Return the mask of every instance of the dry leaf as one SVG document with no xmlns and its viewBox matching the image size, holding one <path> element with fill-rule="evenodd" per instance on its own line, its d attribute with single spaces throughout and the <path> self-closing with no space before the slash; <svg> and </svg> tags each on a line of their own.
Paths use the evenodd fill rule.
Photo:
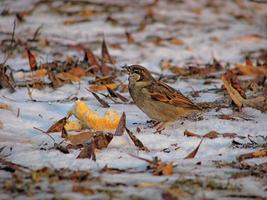
<svg viewBox="0 0 267 200">
<path fill-rule="evenodd" d="M 47 74 L 47 70 L 43 68 L 41 69 L 39 69 L 35 71 L 35 77 L 40 78 L 45 77 Z"/>
<path fill-rule="evenodd" d="M 86 72 L 84 68 L 80 67 L 73 67 L 75 68 L 71 68 L 68 72 L 70 74 L 76 77 L 80 78 L 86 76 Z"/>
<path fill-rule="evenodd" d="M 238 161 L 240 162 L 247 159 L 255 158 L 266 157 L 267 155 L 267 148 L 265 148 L 254 152 L 243 154 L 237 157 Z"/>
<path fill-rule="evenodd" d="M 201 138 L 201 136 L 192 132 L 191 132 L 187 130 L 185 130 L 184 133 L 185 136 L 190 137 L 196 137 Z"/>
<path fill-rule="evenodd" d="M 53 72 L 49 71 L 48 72 L 48 77 L 50 80 L 53 88 L 55 89 L 62 86 L 63 84 L 63 82 L 61 81 L 55 76 Z"/>
<path fill-rule="evenodd" d="M 132 44 L 136 41 L 135 40 L 132 35 L 133 34 L 128 33 L 130 32 L 125 31 L 125 33 L 127 40 L 128 44 Z"/>
<path fill-rule="evenodd" d="M 28 48 L 27 51 L 27 52 L 30 68 L 32 70 L 37 70 L 37 62 L 35 57 Z"/>
<path fill-rule="evenodd" d="M 77 157 L 77 159 L 84 159 L 86 158 L 91 159 L 95 161 L 96 161 L 95 149 L 94 144 L 92 141 L 91 143 L 87 145 L 82 149 L 80 153 Z"/>
<path fill-rule="evenodd" d="M 72 188 L 72 192 L 78 193 L 82 193 L 82 194 L 87 196 L 92 195 L 96 194 L 94 193 L 96 192 L 92 189 L 88 187 L 86 187 L 79 185 L 73 185 Z"/>
<path fill-rule="evenodd" d="M 133 142 L 135 146 L 139 148 L 141 150 L 149 152 L 148 148 L 144 146 L 142 142 L 128 129 L 125 127 L 126 130 L 129 136 Z"/>
<path fill-rule="evenodd" d="M 212 139 L 218 138 L 220 134 L 218 132 L 214 131 L 211 131 L 209 132 L 202 137 Z"/>
<path fill-rule="evenodd" d="M 100 70 L 100 66 L 96 57 L 90 49 L 86 49 L 85 52 L 85 61 L 87 61 L 89 65 L 89 66 L 93 66 L 94 68 L 91 70 L 95 73 L 96 73 Z"/>
<path fill-rule="evenodd" d="M 46 133 L 57 132 L 61 132 L 64 127 L 65 126 L 67 122 L 67 118 L 65 117 L 61 119 L 52 125 L 46 132 Z"/>
<path fill-rule="evenodd" d="M 250 34 L 252 35 L 247 35 L 241 36 L 236 39 L 237 40 L 241 42 L 259 42 L 263 40 L 264 38 L 263 36 L 255 34 Z"/>
<path fill-rule="evenodd" d="M 70 141 L 72 145 L 77 146 L 87 144 L 93 142 L 95 148 L 100 150 L 106 148 L 113 138 L 113 134 L 111 133 L 105 133 L 101 131 L 95 131 L 97 132 L 90 131 L 86 131 L 88 132 L 84 132 L 74 135 L 70 135 L 65 139 L 69 141 Z"/>
<path fill-rule="evenodd" d="M 191 159 L 195 157 L 203 140 L 205 138 L 202 138 L 200 142 L 196 148 L 197 149 L 195 149 L 184 158 L 185 159 Z"/>
<path fill-rule="evenodd" d="M 167 163 L 163 162 L 159 159 L 156 157 L 152 159 L 154 160 L 149 160 L 141 157 L 130 154 L 131 156 L 146 162 L 149 164 L 148 169 L 152 169 L 153 176 L 154 175 L 166 175 L 164 176 L 172 175 L 173 173 L 173 167 L 174 167 L 172 163 Z"/>
<path fill-rule="evenodd" d="M 123 102 L 128 102 L 129 100 L 127 98 L 116 92 L 107 86 L 107 89 L 109 93 L 112 97 L 118 98 Z"/>
<path fill-rule="evenodd" d="M 0 103 L 0 109 L 11 111 L 12 111 L 12 109 L 10 105 L 4 103 Z"/>
<path fill-rule="evenodd" d="M 117 136 L 122 136 L 125 130 L 126 126 L 126 116 L 124 112 L 123 113 L 120 119 L 119 123 L 117 127 L 114 135 Z"/>
<path fill-rule="evenodd" d="M 94 92 L 105 91 L 107 90 L 107 87 L 111 89 L 115 89 L 119 86 L 118 85 L 114 83 L 109 83 L 111 84 L 106 84 L 100 85 L 96 84 L 92 85 L 89 86 L 89 90 Z"/>
<path fill-rule="evenodd" d="M 111 57 L 108 50 L 106 43 L 104 38 L 103 37 L 102 46 L 102 51 L 101 49 L 102 55 L 102 59 L 104 63 L 108 63 L 113 64 L 115 63 L 113 59 Z"/>
<path fill-rule="evenodd" d="M 9 73 L 8 72 L 8 67 L 2 64 L 0 64 L 0 87 L 4 88 L 8 88 L 10 92 L 15 92 L 15 83 L 12 73 L 11 69 Z"/>
<path fill-rule="evenodd" d="M 113 134 L 111 133 L 96 132 L 94 135 L 93 139 L 95 147 L 95 148 L 100 150 L 106 148 L 113 138 Z"/>
<path fill-rule="evenodd" d="M 91 92 L 93 95 L 101 105 L 105 108 L 109 108 L 110 107 L 108 103 L 99 97 L 96 93 L 92 92 Z"/>
<path fill-rule="evenodd" d="M 70 82 L 79 82 L 80 80 L 80 78 L 71 74 L 72 73 L 66 72 L 62 72 L 60 73 L 59 73 L 55 75 L 57 79 L 61 80 L 61 81 L 65 82 L 69 81 Z"/>
<path fill-rule="evenodd" d="M 78 134 L 72 135 L 68 135 L 66 139 L 67 140 L 71 142 L 71 144 L 76 145 L 82 144 L 90 141 L 90 139 L 91 141 L 93 137 L 96 132 L 88 131 L 84 132 L 82 132 Z"/>
<path fill-rule="evenodd" d="M 170 43 L 176 45 L 183 45 L 184 43 L 182 40 L 174 37 L 170 39 Z"/>
<path fill-rule="evenodd" d="M 259 96 L 255 98 L 247 99 L 243 98 L 241 94 L 240 94 L 238 90 L 232 86 L 230 81 L 229 80 L 232 76 L 232 72 L 227 72 L 222 76 L 223 84 L 231 98 L 237 106 L 241 108 L 241 107 L 246 106 L 251 107 L 265 111 L 267 110 L 267 98 L 263 96 Z"/>
</svg>

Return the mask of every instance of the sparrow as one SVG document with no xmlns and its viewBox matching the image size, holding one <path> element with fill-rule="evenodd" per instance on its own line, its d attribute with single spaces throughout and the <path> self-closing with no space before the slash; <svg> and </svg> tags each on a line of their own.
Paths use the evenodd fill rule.
<svg viewBox="0 0 267 200">
<path fill-rule="evenodd" d="M 157 125 L 159 125 L 156 132 L 160 132 L 164 129 L 165 123 L 175 121 L 181 117 L 185 117 L 194 113 L 201 111 L 201 108 L 195 104 L 188 98 L 181 93 L 170 86 L 166 84 L 155 79 L 151 74 L 146 68 L 139 65 L 123 66 L 122 68 L 129 74 L 128 82 L 129 81 L 128 87 L 130 95 L 137 107 L 139 107 L 147 116 L 153 120 L 158 122 Z"/>
</svg>

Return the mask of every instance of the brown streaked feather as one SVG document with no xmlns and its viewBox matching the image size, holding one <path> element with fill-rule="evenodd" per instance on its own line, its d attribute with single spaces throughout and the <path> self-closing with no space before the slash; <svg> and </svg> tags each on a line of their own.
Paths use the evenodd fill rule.
<svg viewBox="0 0 267 200">
<path fill-rule="evenodd" d="M 155 81 L 155 83 L 153 83 L 143 88 L 142 91 L 143 92 L 149 95 L 153 100 L 158 101 L 172 105 L 177 106 L 188 108 L 195 110 L 202 110 L 198 106 L 193 103 L 190 99 L 186 97 L 178 91 L 162 82 Z"/>
</svg>

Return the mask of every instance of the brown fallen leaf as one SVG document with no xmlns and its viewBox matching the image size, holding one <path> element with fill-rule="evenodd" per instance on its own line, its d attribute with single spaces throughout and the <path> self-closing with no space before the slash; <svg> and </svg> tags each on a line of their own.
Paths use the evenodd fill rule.
<svg viewBox="0 0 267 200">
<path fill-rule="evenodd" d="M 119 123 L 117 127 L 114 135 L 117 136 L 122 136 L 125 130 L 126 124 L 126 116 L 124 112 L 123 113 L 120 119 Z"/>
<path fill-rule="evenodd" d="M 191 159 L 195 157 L 203 140 L 205 138 L 202 138 L 200 142 L 196 148 L 183 159 Z"/>
<path fill-rule="evenodd" d="M 264 38 L 263 36 L 256 34 L 249 34 L 251 35 L 247 35 L 241 36 L 235 39 L 236 40 L 242 42 L 258 42 L 263 40 Z"/>
<path fill-rule="evenodd" d="M 173 163 L 167 163 L 163 162 L 159 159 L 156 157 L 153 158 L 153 160 L 146 159 L 141 157 L 130 154 L 133 157 L 144 161 L 148 163 L 149 164 L 148 169 L 151 169 L 153 174 L 153 175 L 157 175 L 159 176 L 161 175 L 168 176 L 173 174 Z"/>
<path fill-rule="evenodd" d="M 95 132 L 91 131 L 87 131 L 74 135 L 70 135 L 65 139 L 69 141 L 70 141 L 72 145 L 77 145 L 83 144 L 81 145 L 93 142 L 95 148 L 100 150 L 106 148 L 113 138 L 113 134 L 111 133 L 105 133 L 101 131 L 97 131 Z"/>
<path fill-rule="evenodd" d="M 144 151 L 149 152 L 149 149 L 145 146 L 143 144 L 129 129 L 125 127 L 126 130 L 129 136 L 133 142 L 135 146 L 139 148 L 139 149 Z"/>
<path fill-rule="evenodd" d="M 123 102 L 128 102 L 129 100 L 127 98 L 116 92 L 112 89 L 107 86 L 107 89 L 109 93 L 112 97 L 118 98 Z"/>
<path fill-rule="evenodd" d="M 76 145 L 82 144 L 87 142 L 91 140 L 93 137 L 95 133 L 96 132 L 89 131 L 85 131 L 87 132 L 82 132 L 78 134 L 72 135 L 68 135 L 66 139 L 67 140 L 71 142 L 71 144 Z"/>
<path fill-rule="evenodd" d="M 243 139 L 246 137 L 242 136 L 241 136 L 235 133 L 219 133 L 215 131 L 211 131 L 202 136 L 198 134 L 191 132 L 187 130 L 185 130 L 184 135 L 188 137 L 206 138 L 213 139 L 217 138 L 221 136 L 221 137 L 230 138 L 238 138 Z"/>
<path fill-rule="evenodd" d="M 229 79 L 229 78 L 233 77 L 232 72 L 226 72 L 222 77 L 222 79 L 224 86 L 226 89 L 229 95 L 233 101 L 239 108 L 244 107 L 252 107 L 260 110 L 265 111 L 267 110 L 267 98 L 263 96 L 260 95 L 260 96 L 254 98 L 248 99 L 243 98 L 239 91 L 235 88 L 232 85 Z"/>
<path fill-rule="evenodd" d="M 75 68 L 71 68 L 68 72 L 70 74 L 76 77 L 81 78 L 85 76 L 86 76 L 86 70 L 84 68 L 80 67 L 73 67 Z"/>
<path fill-rule="evenodd" d="M 107 76 L 110 75 L 112 68 L 108 66 L 103 62 L 102 62 L 100 66 L 100 71 L 103 76 Z"/>
<path fill-rule="evenodd" d="M 131 32 L 125 31 L 125 33 L 128 44 L 132 44 L 136 41 L 135 40 L 132 35 L 132 34 L 129 33 Z"/>
<path fill-rule="evenodd" d="M 207 138 L 212 139 L 218 138 L 220 135 L 218 132 L 214 131 L 211 131 L 209 132 L 203 136 L 203 138 Z"/>
<path fill-rule="evenodd" d="M 77 157 L 77 159 L 84 159 L 86 158 L 91 159 L 95 161 L 96 161 L 95 148 L 94 144 L 92 141 L 91 143 L 87 145 L 82 149 L 80 153 Z"/>
<path fill-rule="evenodd" d="M 95 133 L 93 138 L 94 142 L 95 148 L 100 150 L 108 147 L 109 144 L 113 138 L 113 134 L 111 133 L 97 132 L 99 133 Z"/>
<path fill-rule="evenodd" d="M 67 131 L 64 126 L 63 126 L 61 134 L 61 137 L 64 138 L 68 137 L 68 135 Z"/>
<path fill-rule="evenodd" d="M 50 127 L 46 132 L 46 133 L 57 132 L 61 132 L 65 125 L 66 125 L 67 121 L 67 117 L 65 117 L 59 120 Z"/>
<path fill-rule="evenodd" d="M 55 76 L 54 72 L 48 71 L 48 77 L 50 80 L 53 88 L 55 89 L 62 86 L 63 84 L 64 83 Z"/>
<path fill-rule="evenodd" d="M 94 92 L 105 91 L 107 90 L 107 86 L 108 87 L 112 89 L 115 89 L 119 86 L 115 83 L 111 83 L 107 84 L 103 84 L 99 85 L 100 84 L 94 84 L 89 86 L 89 90 Z"/>
<path fill-rule="evenodd" d="M 101 51 L 102 55 L 102 59 L 104 63 L 116 64 L 115 63 L 113 59 L 112 59 L 109 53 L 106 43 L 104 38 L 103 37 L 102 45 L 102 49 Z"/>
<path fill-rule="evenodd" d="M 96 93 L 92 92 L 91 92 L 93 95 L 101 105 L 105 108 L 109 108 L 110 106 L 107 102 L 99 97 Z"/>
<path fill-rule="evenodd" d="M 0 64 L 0 88 L 8 88 L 10 92 L 15 92 L 15 84 L 16 86 L 13 76 L 11 69 L 9 73 L 8 72 L 8 66 L 3 65 L 5 64 Z"/>
<path fill-rule="evenodd" d="M 190 137 L 196 137 L 201 138 L 201 136 L 195 133 L 191 132 L 187 130 L 185 130 L 184 133 L 185 136 Z"/>
<path fill-rule="evenodd" d="M 28 48 L 27 50 L 28 60 L 29 61 L 30 69 L 33 70 L 37 70 L 37 62 L 35 57 Z"/>
<path fill-rule="evenodd" d="M 96 57 L 92 51 L 90 50 L 92 49 L 86 49 L 85 52 L 85 61 L 87 61 L 89 65 L 90 66 L 94 67 L 92 69 L 93 73 L 97 73 L 100 69 L 100 65 Z"/>
<path fill-rule="evenodd" d="M 72 192 L 79 193 L 81 193 L 87 196 L 92 195 L 96 194 L 95 193 L 95 190 L 92 189 L 88 187 L 86 187 L 79 185 L 73 185 L 72 188 Z"/>
<path fill-rule="evenodd" d="M 239 155 L 237 158 L 238 161 L 240 162 L 247 159 L 255 158 L 266 157 L 267 155 L 267 148 L 266 148 L 253 152 Z"/>
</svg>

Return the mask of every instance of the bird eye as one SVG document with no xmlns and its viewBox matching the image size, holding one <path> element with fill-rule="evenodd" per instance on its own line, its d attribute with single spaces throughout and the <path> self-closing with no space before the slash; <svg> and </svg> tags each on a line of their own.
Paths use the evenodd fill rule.
<svg viewBox="0 0 267 200">
<path fill-rule="evenodd" d="M 140 72 L 137 70 L 133 70 L 135 71 L 133 72 L 138 74 Z"/>
</svg>

